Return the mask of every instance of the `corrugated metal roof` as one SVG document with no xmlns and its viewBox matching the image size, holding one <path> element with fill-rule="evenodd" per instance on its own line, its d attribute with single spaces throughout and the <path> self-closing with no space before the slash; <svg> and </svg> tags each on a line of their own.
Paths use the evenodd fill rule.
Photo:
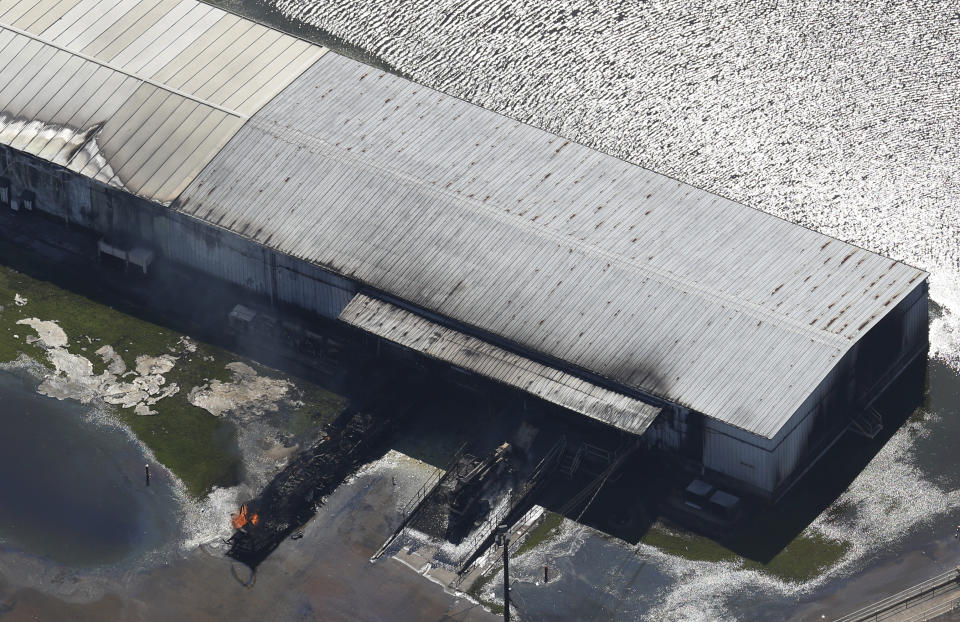
<svg viewBox="0 0 960 622">
<path fill-rule="evenodd" d="M 925 273 L 573 143 L 343 57 L 328 53 L 253 117 L 184 192 L 178 206 L 184 212 L 363 283 L 487 334 L 605 377 L 624 386 L 666 398 L 759 435 L 772 437 L 855 341 L 925 278 Z"/>
<path fill-rule="evenodd" d="M 644 433 L 660 412 L 659 408 L 595 385 L 584 380 L 503 349 L 484 341 L 443 326 L 384 301 L 358 293 L 339 316 L 341 320 L 384 338 L 427 355 L 527 392 L 545 400 L 620 429 L 636 434 Z"/>
<path fill-rule="evenodd" d="M 163 203 L 173 200 L 253 113 L 324 53 L 323 49 L 193 0 L 0 0 L 0 142 L 39 156 L 93 178 Z"/>
</svg>

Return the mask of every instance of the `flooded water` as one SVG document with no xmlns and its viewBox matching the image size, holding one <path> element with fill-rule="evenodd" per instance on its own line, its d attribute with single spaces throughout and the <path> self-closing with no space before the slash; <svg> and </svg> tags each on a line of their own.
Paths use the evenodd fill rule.
<svg viewBox="0 0 960 622">
<path fill-rule="evenodd" d="M 931 297 L 941 308 L 931 317 L 927 399 L 921 411 L 898 431 L 826 513 L 815 519 L 807 530 L 851 543 L 845 557 L 814 580 L 801 584 L 785 582 L 729 562 L 694 562 L 612 539 L 586 528 L 567 523 L 561 537 L 515 563 L 518 610 L 530 619 L 769 620 L 833 617 L 915 580 L 925 579 L 960 561 L 960 545 L 951 536 L 960 516 L 960 478 L 955 449 L 960 441 L 960 163 L 960 77 L 953 60 L 960 22 L 955 1 L 838 3 L 717 0 L 696 6 L 676 0 L 631 3 L 546 0 L 440 3 L 423 0 L 229 0 L 268 20 L 277 13 L 368 52 L 416 81 L 789 220 L 930 271 Z M 544 562 L 558 569 L 556 580 L 545 586 L 535 582 Z M 816 609 L 817 601 L 831 602 L 836 609 Z"/>
<path fill-rule="evenodd" d="M 36 379 L 0 370 L 0 424 L 4 434 L 0 458 L 0 544 L 68 566 L 100 566 L 114 564 L 157 550 L 177 538 L 180 516 L 168 476 L 154 464 L 149 488 L 145 484 L 144 465 L 148 462 L 140 448 L 121 430 L 93 422 L 88 415 L 91 408 L 71 401 L 59 401 L 36 393 Z"/>
</svg>

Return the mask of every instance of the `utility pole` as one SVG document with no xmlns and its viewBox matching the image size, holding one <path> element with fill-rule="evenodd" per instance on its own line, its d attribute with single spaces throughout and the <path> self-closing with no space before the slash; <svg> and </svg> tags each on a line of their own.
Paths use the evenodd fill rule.
<svg viewBox="0 0 960 622">
<path fill-rule="evenodd" d="M 509 574 L 509 539 L 507 536 L 508 525 L 502 523 L 497 529 L 498 539 L 503 549 L 503 575 L 504 579 L 503 588 L 504 610 L 504 622 L 510 622 L 510 597 Z"/>
</svg>

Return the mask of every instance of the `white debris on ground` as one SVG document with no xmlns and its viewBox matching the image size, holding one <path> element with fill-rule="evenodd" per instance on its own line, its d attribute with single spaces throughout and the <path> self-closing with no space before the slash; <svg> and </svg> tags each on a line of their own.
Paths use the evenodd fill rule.
<svg viewBox="0 0 960 622">
<path fill-rule="evenodd" d="M 110 345 L 104 346 L 96 351 L 107 367 L 101 374 L 95 375 L 92 361 L 81 355 L 67 351 L 68 338 L 65 332 L 55 321 L 26 318 L 17 321 L 17 324 L 29 326 L 37 333 L 36 341 L 45 349 L 48 360 L 53 364 L 55 370 L 41 380 L 37 392 L 59 399 L 74 399 L 86 404 L 98 399 L 106 403 L 133 410 L 138 415 L 152 415 L 157 413 L 151 407 L 161 400 L 176 394 L 180 390 L 176 383 L 166 384 L 165 374 L 172 370 L 177 358 L 166 354 L 155 357 L 143 355 L 136 357 L 136 372 L 127 372 L 125 363 Z"/>
<path fill-rule="evenodd" d="M 66 347 L 68 343 L 68 337 L 61 327 L 53 321 L 43 320 L 36 318 L 27 318 L 16 321 L 17 324 L 29 326 L 35 330 L 42 346 L 49 348 Z"/>
<path fill-rule="evenodd" d="M 14 299 L 14 303 L 18 306 L 25 306 L 28 302 L 27 298 L 26 298 L 22 296 L 18 293 L 16 293 Z"/>
<path fill-rule="evenodd" d="M 232 375 L 230 382 L 214 380 L 192 388 L 186 397 L 189 403 L 215 416 L 228 418 L 237 423 L 237 443 L 243 460 L 244 476 L 243 493 L 238 493 L 241 498 L 250 498 L 267 484 L 279 470 L 283 468 L 300 449 L 300 445 L 292 442 L 288 435 L 277 428 L 276 424 L 268 415 L 276 413 L 281 409 L 296 408 L 299 402 L 293 399 L 294 385 L 289 380 L 261 375 L 250 365 L 237 361 L 225 365 Z M 234 506 L 231 511 L 236 511 L 238 506 Z"/>
<path fill-rule="evenodd" d="M 237 486 L 228 488 L 213 488 L 206 498 L 196 502 L 185 495 L 182 499 L 184 510 L 183 524 L 185 536 L 181 543 L 182 550 L 189 551 L 203 545 L 215 548 L 224 548 L 224 542 L 234 533 L 229 518 L 241 506 L 241 499 L 249 499 L 254 493 L 248 486 Z"/>
<path fill-rule="evenodd" d="M 542 574 L 542 569 L 545 564 L 550 567 L 550 581 L 555 584 L 558 580 L 562 579 L 565 572 L 562 566 L 554 562 L 554 560 L 563 560 L 571 563 L 575 556 L 585 544 L 596 533 L 591 529 L 569 519 L 563 518 L 556 535 L 542 542 L 534 549 L 519 556 L 511 557 L 511 576 L 517 580 L 535 582 Z M 484 602 L 502 605 L 502 584 L 503 570 L 501 564 L 483 586 L 478 595 Z M 486 565 L 486 560 L 478 561 L 478 565 Z M 486 556 L 490 555 L 492 551 L 488 550 Z M 498 559 L 493 563 L 499 563 Z"/>
<path fill-rule="evenodd" d="M 281 406 L 295 408 L 305 406 L 301 400 L 290 399 L 294 386 L 290 381 L 261 375 L 248 364 L 233 361 L 225 366 L 234 375 L 230 382 L 212 381 L 189 391 L 189 402 L 217 416 L 234 418 L 238 423 L 237 439 L 244 466 L 244 482 L 238 486 L 214 489 L 203 499 L 195 500 L 188 494 L 185 486 L 171 472 L 184 513 L 183 526 L 186 537 L 181 543 L 182 550 L 190 550 L 201 544 L 216 547 L 232 534 L 229 518 L 243 500 L 252 498 L 300 448 L 300 444 L 283 442 L 285 435 L 263 415 L 279 411 Z M 59 399 L 73 399 L 85 404 L 108 404 L 132 410 L 139 415 L 154 415 L 158 412 L 151 407 L 180 391 L 178 384 L 166 382 L 166 375 L 174 369 L 180 358 L 197 352 L 197 343 L 183 336 L 169 352 L 155 356 L 137 355 L 132 370 L 113 346 L 103 345 L 95 351 L 105 367 L 103 373 L 95 374 L 92 360 L 68 350 L 69 337 L 56 321 L 25 317 L 16 323 L 32 328 L 36 335 L 27 335 L 26 340 L 43 348 L 53 371 L 22 353 L 15 362 L 5 364 L 4 368 L 27 368 L 39 378 L 38 393 Z M 141 446 L 151 462 L 157 463 L 147 447 L 130 433 L 132 439 Z M 102 422 L 117 425 L 115 420 L 97 419 Z M 214 361 L 213 356 L 203 356 L 205 361 Z"/>
<path fill-rule="evenodd" d="M 112 346 L 106 345 L 98 349 L 95 354 L 99 355 L 107 366 L 107 371 L 118 376 L 124 375 L 126 371 L 126 366 L 122 358 L 114 350 Z"/>
<path fill-rule="evenodd" d="M 364 465 L 355 473 L 346 479 L 344 483 L 350 483 L 361 477 L 380 475 L 385 477 L 389 475 L 397 491 L 394 497 L 396 504 L 394 510 L 398 516 L 421 487 L 430 482 L 434 481 L 437 476 L 442 474 L 442 470 L 430 464 L 390 448 L 382 458 Z"/>
<path fill-rule="evenodd" d="M 405 527 L 390 546 L 388 552 L 393 554 L 404 549 L 418 550 L 422 552 L 426 560 L 435 568 L 444 568 L 453 571 L 461 566 L 471 554 L 475 552 L 480 543 L 478 536 L 480 530 L 486 530 L 490 527 L 485 522 L 470 531 L 460 542 L 456 544 L 423 532 L 409 525 Z M 497 504 L 492 507 L 487 515 L 487 521 L 490 517 L 504 515 L 510 500 L 510 490 L 505 488 L 495 500 Z M 490 534 L 485 532 L 484 537 Z"/>
<path fill-rule="evenodd" d="M 178 341 L 176 345 L 178 350 L 191 354 L 197 352 L 197 344 L 187 336 L 181 336 Z M 212 357 L 209 358 L 212 360 Z M 204 357 L 205 359 L 208 357 Z"/>
<path fill-rule="evenodd" d="M 157 413 L 149 407 L 165 398 L 174 395 L 179 391 L 179 387 L 174 383 L 164 386 L 166 381 L 164 375 L 173 369 L 177 359 L 169 355 L 165 354 L 157 357 L 141 355 L 136 358 L 136 375 L 128 382 L 112 382 L 105 388 L 102 398 L 105 402 L 127 408 L 133 408 L 138 415 L 148 415 Z M 105 361 L 117 367 L 116 362 L 119 358 L 110 346 L 105 346 L 97 351 Z"/>
<path fill-rule="evenodd" d="M 292 386 L 288 380 L 261 376 L 250 366 L 241 362 L 233 362 L 225 366 L 234 375 L 230 382 L 214 380 L 209 383 L 192 388 L 187 399 L 193 405 L 204 409 L 216 416 L 221 416 L 228 411 L 240 414 L 247 412 L 277 411 L 278 402 L 286 396 Z"/>
</svg>

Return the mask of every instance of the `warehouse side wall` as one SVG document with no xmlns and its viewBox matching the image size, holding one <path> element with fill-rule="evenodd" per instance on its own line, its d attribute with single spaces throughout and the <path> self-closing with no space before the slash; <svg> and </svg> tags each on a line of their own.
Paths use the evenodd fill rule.
<svg viewBox="0 0 960 622">
<path fill-rule="evenodd" d="M 112 244 L 125 248 L 137 245 L 152 249 L 159 257 L 189 266 L 204 273 L 247 288 L 274 301 L 288 304 L 335 319 L 357 291 L 355 283 L 310 264 L 276 252 L 223 229 L 219 229 L 183 214 L 64 170 L 45 161 L 0 145 L 0 187 L 8 188 L 7 208 L 18 209 L 32 208 L 100 233 Z"/>
<path fill-rule="evenodd" d="M 916 283 L 913 291 L 851 348 L 808 397 L 772 440 L 754 435 L 708 417 L 704 427 L 703 465 L 719 479 L 746 492 L 773 499 L 785 492 L 848 427 L 853 416 L 871 407 L 884 411 L 883 404 L 878 402 L 886 388 L 915 361 L 926 353 L 928 346 L 928 286 L 926 280 Z M 922 398 L 922 386 L 917 388 L 916 403 Z"/>
<path fill-rule="evenodd" d="M 103 234 L 107 241 L 126 249 L 138 244 L 150 248 L 161 257 L 249 289 L 276 301 L 336 319 L 357 291 L 357 284 L 306 262 L 276 252 L 236 234 L 67 171 L 38 158 L 0 145 L 0 208 L 35 209 Z M 923 281 L 844 355 L 773 439 L 767 439 L 678 406 L 667 408 L 644 438 L 648 446 L 670 450 L 690 462 L 700 462 L 709 475 L 733 489 L 771 499 L 785 491 L 849 425 L 853 414 L 873 405 L 873 401 L 927 346 L 927 282 Z"/>
</svg>

